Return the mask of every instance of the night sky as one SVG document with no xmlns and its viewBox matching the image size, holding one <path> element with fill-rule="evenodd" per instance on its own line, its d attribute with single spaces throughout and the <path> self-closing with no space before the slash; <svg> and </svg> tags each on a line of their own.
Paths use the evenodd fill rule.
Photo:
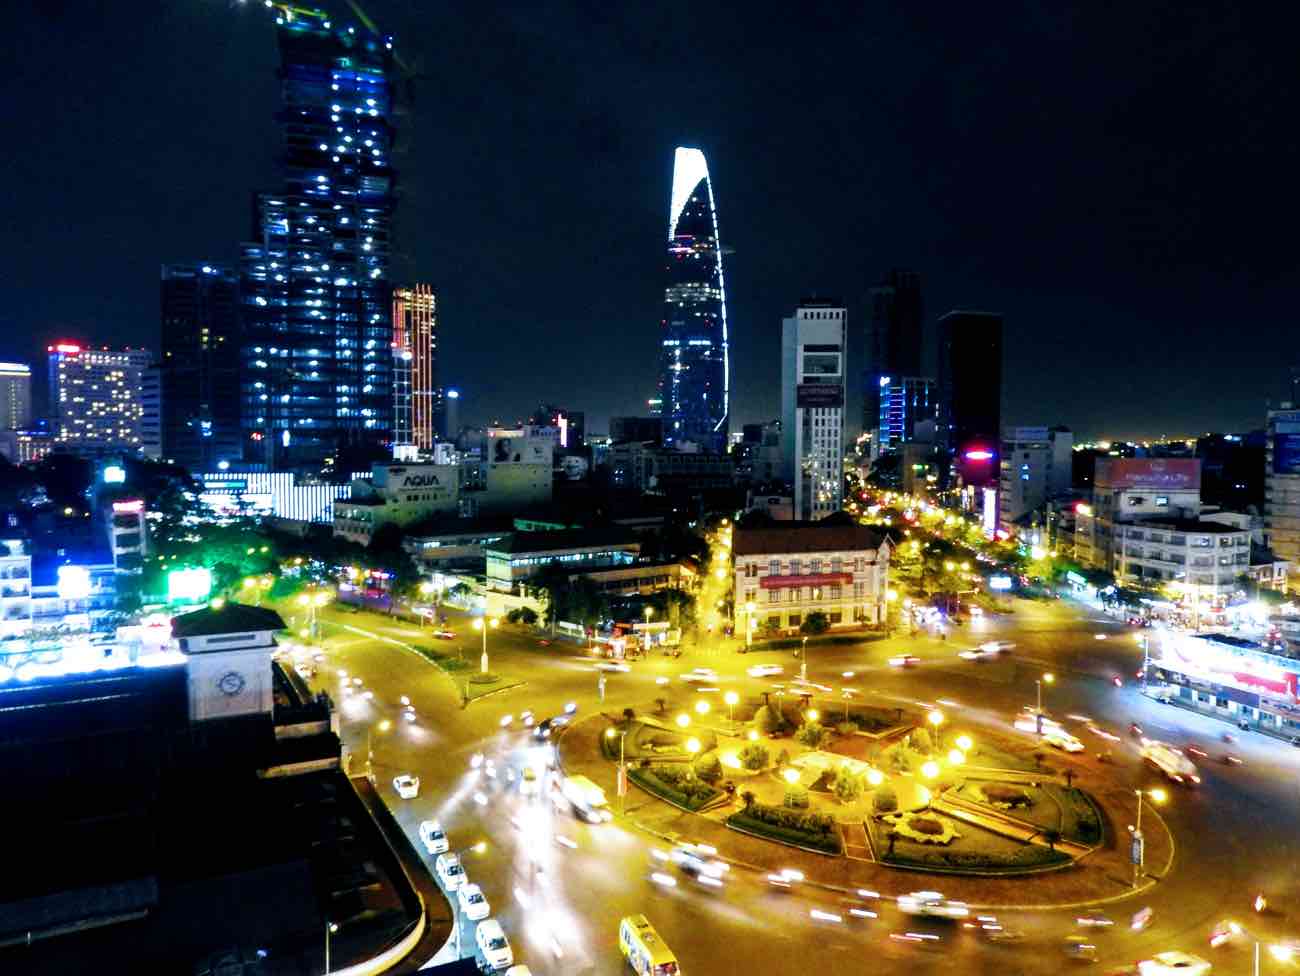
<svg viewBox="0 0 1300 976">
<path fill-rule="evenodd" d="M 673 147 L 697 144 L 709 157 L 723 238 L 733 356 L 732 428 L 778 414 L 779 321 L 803 295 L 838 296 L 848 303 L 852 354 L 850 421 L 855 426 L 867 291 L 891 265 L 923 273 L 928 325 L 952 306 L 1006 314 L 1005 422 L 1069 424 L 1082 435 L 1141 436 L 1261 427 L 1266 400 L 1283 398 L 1296 344 L 1297 273 L 1296 15 L 1271 4 L 1203 12 L 1179 3 L 1002 5 L 871 3 L 818 4 L 486 3 L 364 0 L 417 76 L 402 128 L 396 276 L 433 282 L 440 292 L 444 381 L 463 390 L 462 420 L 515 419 L 542 399 L 587 412 L 589 430 L 603 433 L 609 414 L 641 413 L 653 388 Z M 43 374 L 45 342 L 60 337 L 158 348 L 158 265 L 196 259 L 231 262 L 250 229 L 251 191 L 278 187 L 277 56 L 271 14 L 256 2 L 43 0 L 7 12 L 0 49 L 9 75 L 0 90 L 0 263 L 0 358 L 28 360 Z"/>
</svg>

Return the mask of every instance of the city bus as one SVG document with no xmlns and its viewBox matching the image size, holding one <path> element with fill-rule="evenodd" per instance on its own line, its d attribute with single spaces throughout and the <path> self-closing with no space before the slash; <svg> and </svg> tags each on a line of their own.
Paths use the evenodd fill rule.
<svg viewBox="0 0 1300 976">
<path fill-rule="evenodd" d="M 619 927 L 619 946 L 630 967 L 639 976 L 680 976 L 680 970 L 674 955 L 643 914 L 623 917 Z"/>
</svg>

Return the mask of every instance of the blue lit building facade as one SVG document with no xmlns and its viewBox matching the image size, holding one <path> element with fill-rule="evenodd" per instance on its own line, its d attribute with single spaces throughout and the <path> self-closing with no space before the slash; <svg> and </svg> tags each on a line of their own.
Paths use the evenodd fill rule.
<svg viewBox="0 0 1300 976">
<path fill-rule="evenodd" d="M 692 442 L 711 452 L 726 453 L 729 417 L 729 357 L 724 278 L 715 202 L 705 156 L 700 150 L 680 147 L 676 150 L 667 247 L 666 287 L 662 328 L 657 401 L 666 443 Z"/>
<path fill-rule="evenodd" d="M 355 22 L 336 21 L 323 11 L 276 6 L 281 63 L 284 186 L 280 192 L 260 194 L 255 198 L 253 240 L 241 246 L 242 317 L 240 403 L 244 461 L 285 468 L 319 465 L 341 447 L 391 444 L 394 412 L 390 253 L 395 174 L 392 168 L 394 75 L 391 39 Z"/>
<path fill-rule="evenodd" d="M 933 421 L 936 416 L 937 383 L 929 377 L 901 376 L 885 376 L 877 378 L 879 447 L 883 450 L 893 449 L 914 439 L 918 422 Z"/>
</svg>

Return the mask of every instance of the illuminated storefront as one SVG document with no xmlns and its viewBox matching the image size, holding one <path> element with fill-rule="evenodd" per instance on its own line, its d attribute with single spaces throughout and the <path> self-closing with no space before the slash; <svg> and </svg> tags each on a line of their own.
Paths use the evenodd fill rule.
<svg viewBox="0 0 1300 976">
<path fill-rule="evenodd" d="M 1300 660 L 1274 655 L 1252 641 L 1224 634 L 1190 635 L 1167 633 L 1150 638 L 1144 693 L 1241 725 L 1284 735 L 1300 735 L 1300 704 L 1297 700 L 1297 676 L 1300 672 Z"/>
</svg>

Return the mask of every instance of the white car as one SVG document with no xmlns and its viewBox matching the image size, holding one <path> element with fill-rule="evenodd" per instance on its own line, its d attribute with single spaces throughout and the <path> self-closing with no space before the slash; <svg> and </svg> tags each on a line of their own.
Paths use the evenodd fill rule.
<svg viewBox="0 0 1300 976">
<path fill-rule="evenodd" d="M 904 654 L 889 658 L 888 662 L 891 667 L 900 667 L 907 668 L 912 667 L 920 663 L 920 658 L 913 655 Z"/>
<path fill-rule="evenodd" d="M 965 650 L 958 652 L 958 657 L 963 660 L 974 662 L 982 662 L 987 656 L 987 652 L 980 648 L 974 648 Z"/>
<path fill-rule="evenodd" d="M 435 862 L 435 871 L 438 878 L 448 892 L 455 891 L 467 882 L 467 877 L 458 855 L 451 853 L 445 853 L 438 856 Z"/>
<path fill-rule="evenodd" d="M 1138 966 L 1139 976 L 1202 976 L 1211 972 L 1212 964 L 1197 956 L 1179 951 L 1170 951 L 1157 954 L 1150 959 L 1139 961 Z"/>
<path fill-rule="evenodd" d="M 402 799 L 414 799 L 418 796 L 420 784 L 419 777 L 407 774 L 403 774 L 394 778 L 393 782 L 393 786 L 395 790 Z"/>
<path fill-rule="evenodd" d="M 1058 731 L 1048 731 L 1042 736 L 1041 741 L 1046 744 L 1069 753 L 1075 753 L 1084 751 L 1085 747 L 1078 739 L 1066 733 Z"/>
<path fill-rule="evenodd" d="M 965 903 L 946 900 L 941 893 L 933 891 L 919 891 L 898 897 L 897 902 L 899 910 L 906 914 L 958 919 L 969 916 L 969 908 Z"/>
<path fill-rule="evenodd" d="M 681 675 L 681 680 L 694 683 L 701 682 L 714 682 L 718 680 L 717 672 L 713 669 L 700 667 Z"/>
<path fill-rule="evenodd" d="M 1003 653 L 1012 649 L 1017 645 L 1008 641 L 991 641 L 980 645 L 980 649 L 988 653 L 993 654 Z"/>
<path fill-rule="evenodd" d="M 503 970 L 513 965 L 513 954 L 509 943 L 499 923 L 494 919 L 489 918 L 478 923 L 475 932 L 476 943 L 480 952 L 492 970 Z"/>
<path fill-rule="evenodd" d="M 426 820 L 420 823 L 418 830 L 418 837 L 429 855 L 445 854 L 449 849 L 449 841 L 444 831 L 438 821 Z"/>
<path fill-rule="evenodd" d="M 457 897 L 460 909 L 469 920 L 476 921 L 487 918 L 490 913 L 490 907 L 488 901 L 477 884 L 469 883 L 461 886 L 457 889 Z"/>
<path fill-rule="evenodd" d="M 757 678 L 778 676 L 782 675 L 784 670 L 781 665 L 771 664 L 761 664 L 752 666 L 747 669 L 747 673 L 750 677 Z"/>
<path fill-rule="evenodd" d="M 1013 724 L 1016 729 L 1023 732 L 1037 733 L 1039 728 L 1038 717 L 1032 714 L 1023 714 L 1016 718 Z M 1046 736 L 1052 734 L 1069 736 L 1060 724 L 1046 716 L 1042 716 L 1041 722 L 1042 734 Z"/>
<path fill-rule="evenodd" d="M 614 661 L 601 661 L 596 666 L 597 670 L 604 672 L 609 672 L 626 673 L 631 671 L 630 666 L 622 661 L 612 660 Z"/>
</svg>

